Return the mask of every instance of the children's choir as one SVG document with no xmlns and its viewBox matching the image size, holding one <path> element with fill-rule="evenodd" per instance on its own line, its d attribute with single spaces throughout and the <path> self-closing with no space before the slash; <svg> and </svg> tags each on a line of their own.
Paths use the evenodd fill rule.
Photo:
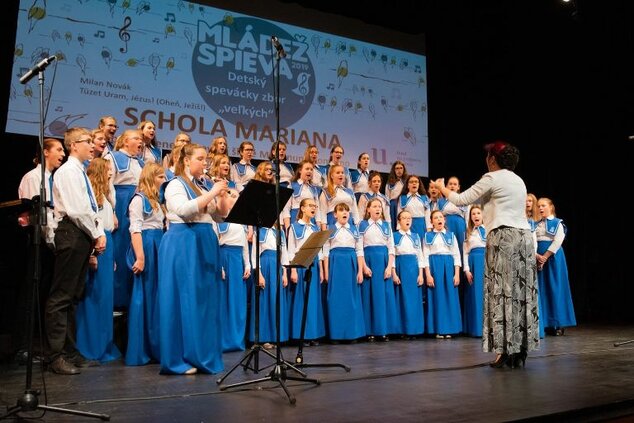
<svg viewBox="0 0 634 423">
<path fill-rule="evenodd" d="M 122 356 L 113 339 L 113 310 L 127 310 L 128 333 L 124 356 L 127 366 L 157 362 L 163 374 L 217 373 L 223 369 L 222 352 L 244 350 L 247 342 L 261 341 L 271 348 L 278 338 L 283 342 L 301 339 L 315 346 L 324 338 L 333 343 L 382 340 L 398 337 L 409 339 L 423 335 L 446 339 L 461 334 L 482 337 L 483 279 L 487 235 L 481 208 L 476 204 L 461 209 L 451 205 L 434 189 L 427 193 L 419 176 L 408 174 L 404 162 L 395 162 L 386 181 L 371 169 L 368 153 L 359 155 L 358 168 L 350 171 L 342 165 L 343 147 L 335 146 L 327 166 L 318 165 L 318 148 L 310 146 L 295 171 L 286 161 L 286 144 L 271 147 L 271 162 L 263 162 L 256 168 L 251 162 L 256 152 L 253 143 L 244 140 L 239 147 L 240 160 L 231 166 L 226 138 L 216 137 L 209 151 L 182 133 L 177 136 L 174 150 L 164 158 L 157 147 L 154 123 L 147 120 L 115 139 L 116 119 L 104 116 L 98 129 L 70 128 L 64 141 L 70 159 L 53 174 L 65 156 L 59 141 L 46 140 L 47 197 L 52 203 L 45 240 L 58 250 L 46 310 L 46 327 L 52 371 L 62 374 L 77 374 L 80 364 L 111 361 Z M 576 324 L 562 243 L 567 230 L 550 200 L 529 195 L 526 205 L 537 251 L 541 328 L 556 334 Z M 271 182 L 275 171 L 294 192 L 281 213 L 282 227 L 260 228 L 258 237 L 253 236 L 254 228 L 223 221 L 241 191 L 252 178 Z M 306 270 L 286 267 L 310 235 L 324 229 L 331 231 L 327 242 L 311 266 L 310 279 Z M 35 171 L 30 171 L 19 190 L 21 198 L 37 195 Z M 451 177 L 446 187 L 459 191 L 459 178 Z M 276 301 L 280 302 L 280 327 L 276 325 Z M 278 237 L 282 246 L 280 266 L 277 262 Z M 257 263 L 259 268 L 257 281 L 251 275 Z M 275 163 L 276 150 L 282 163 L 277 170 Z M 255 302 L 259 304 L 259 316 L 255 316 Z M 258 239 L 259 258 L 253 244 Z"/>
</svg>

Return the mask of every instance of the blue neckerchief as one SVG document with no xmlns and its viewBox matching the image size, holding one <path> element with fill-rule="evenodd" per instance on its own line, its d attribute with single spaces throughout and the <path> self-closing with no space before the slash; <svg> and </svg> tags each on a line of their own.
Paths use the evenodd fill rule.
<svg viewBox="0 0 634 423">
<path fill-rule="evenodd" d="M 272 236 L 275 236 L 275 232 L 281 233 L 281 245 L 284 246 L 286 245 L 285 236 L 284 232 L 276 231 L 272 228 L 260 228 L 259 231 L 259 240 L 260 244 L 264 243 L 265 242 L 267 238 L 269 233 L 273 233 L 274 235 Z"/>
<path fill-rule="evenodd" d="M 415 248 L 420 248 L 420 238 L 418 234 L 416 233 L 411 232 L 409 233 L 403 234 L 399 231 L 395 231 L 397 232 L 394 232 L 394 241 L 396 246 L 400 246 L 401 243 L 405 236 L 409 238 L 412 242 Z"/>
<path fill-rule="evenodd" d="M 426 208 L 430 208 L 429 200 L 427 196 L 416 193 L 416 194 L 409 195 L 405 194 L 400 196 L 400 200 L 399 201 L 401 208 L 401 209 L 405 209 L 409 203 L 412 199 L 417 198 Z"/>
<path fill-rule="evenodd" d="M 542 219 L 545 221 L 545 225 L 546 231 L 549 235 L 554 236 L 555 236 L 560 222 L 561 223 L 564 230 L 564 234 L 566 234 L 567 230 L 566 226 L 563 223 L 562 219 L 556 218 L 556 217 L 552 219 Z"/>
<path fill-rule="evenodd" d="M 351 182 L 354 184 L 358 184 L 361 180 L 361 176 L 366 176 L 366 180 L 370 172 L 366 171 L 362 171 L 357 168 L 358 169 L 350 169 Z"/>
<path fill-rule="evenodd" d="M 151 153 L 154 157 L 157 164 L 161 164 L 161 158 L 162 160 L 161 153 L 161 149 L 151 144 L 150 145 L 146 147 L 149 149 Z"/>
<path fill-rule="evenodd" d="M 301 184 L 297 181 L 292 181 L 290 186 L 293 190 L 293 195 L 292 193 L 293 198 L 297 199 L 301 196 L 302 188 L 303 186 L 307 186 L 311 193 L 312 198 L 316 201 L 318 201 L 321 192 L 321 188 L 311 184 L 310 182 L 306 182 Z"/>
<path fill-rule="evenodd" d="M 476 228 L 482 241 L 486 241 L 486 231 L 484 227 L 484 226 L 481 225 Z"/>
<path fill-rule="evenodd" d="M 372 222 L 371 224 L 369 220 L 363 220 L 359 225 L 359 232 L 364 235 L 371 225 L 378 225 L 382 233 L 385 238 L 389 238 L 390 234 L 390 224 L 383 220 L 380 225 L 378 222 Z"/>
<path fill-rule="evenodd" d="M 344 193 L 348 194 L 351 198 L 356 204 L 356 199 L 354 195 L 353 191 L 346 187 L 342 186 L 338 186 L 334 188 L 334 196 L 332 197 L 329 195 L 328 190 L 323 190 L 327 200 L 330 201 L 336 196 L 337 192 L 337 188 L 341 189 Z"/>
<path fill-rule="evenodd" d="M 249 163 L 250 164 L 243 164 L 239 162 L 235 164 L 238 175 L 241 176 L 241 177 L 246 175 L 247 167 L 247 166 L 253 170 L 254 173 L 256 169 L 254 166 Z"/>
<path fill-rule="evenodd" d="M 225 234 L 229 229 L 229 227 L 230 223 L 224 222 L 220 223 L 217 223 L 218 230 L 219 234 Z"/>
<path fill-rule="evenodd" d="M 328 227 L 331 231 L 331 233 L 329 237 L 329 239 L 334 239 L 339 230 L 342 229 L 346 230 L 352 234 L 355 239 L 358 239 L 360 235 L 359 234 L 358 228 L 353 224 L 348 223 L 349 227 L 347 229 L 344 225 L 340 228 L 338 228 L 334 223 L 328 226 Z"/>
<path fill-rule="evenodd" d="M 313 232 L 315 232 L 319 231 L 319 230 L 316 225 L 312 223 L 304 224 L 298 222 L 294 222 L 291 226 L 292 229 L 295 237 L 298 240 L 303 239 L 306 233 L 306 228 L 309 227 L 311 228 Z"/>
<path fill-rule="evenodd" d="M 174 179 L 178 180 L 184 187 L 189 200 L 196 199 L 199 195 L 193 190 L 182 176 L 179 176 Z"/>
<path fill-rule="evenodd" d="M 453 244 L 453 232 L 448 231 L 444 233 L 440 232 L 431 231 L 425 233 L 424 238 L 425 244 L 430 245 L 432 245 L 435 239 L 438 234 L 442 234 L 443 241 L 444 241 L 447 246 L 452 246 Z"/>
<path fill-rule="evenodd" d="M 50 207 L 52 208 L 54 207 L 53 194 L 53 174 L 49 175 L 49 181 L 50 203 Z"/>
<path fill-rule="evenodd" d="M 144 166 L 144 161 L 137 157 L 131 157 L 124 153 L 120 151 L 115 151 L 111 153 L 113 158 L 113 162 L 115 166 L 117 173 L 124 173 L 130 169 L 130 165 L 132 158 L 138 161 L 141 168 L 145 167 Z"/>
<path fill-rule="evenodd" d="M 531 232 L 535 232 L 537 227 L 538 222 L 537 222 L 533 219 L 532 218 L 528 218 L 528 222 L 530 227 Z"/>
<path fill-rule="evenodd" d="M 92 189 L 90 182 L 85 172 L 82 172 L 83 175 L 85 180 L 87 193 L 88 194 L 93 212 L 97 212 L 98 210 L 97 204 Z"/>
<path fill-rule="evenodd" d="M 148 198 L 144 193 L 138 192 L 134 195 L 141 197 L 142 201 L 142 206 L 144 216 L 148 217 L 152 215 L 154 211 L 150 202 Z"/>
</svg>

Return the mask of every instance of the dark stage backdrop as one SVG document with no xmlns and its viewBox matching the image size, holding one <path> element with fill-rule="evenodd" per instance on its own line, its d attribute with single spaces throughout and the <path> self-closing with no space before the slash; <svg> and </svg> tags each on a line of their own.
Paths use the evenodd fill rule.
<svg viewBox="0 0 634 423">
<path fill-rule="evenodd" d="M 290 15 L 298 13 L 303 18 L 295 23 L 337 33 L 337 25 L 345 25 L 340 16 L 387 28 L 384 40 L 378 31 L 371 42 L 397 46 L 400 40 L 405 44 L 425 33 L 428 78 L 429 172 L 430 177 L 458 175 L 465 189 L 486 171 L 482 149 L 483 143 L 500 138 L 509 140 L 521 149 L 521 161 L 517 171 L 525 180 L 530 192 L 551 198 L 568 227 L 568 234 L 564 244 L 578 321 L 583 322 L 634 322 L 634 287 L 630 280 L 629 263 L 633 231 L 627 202 L 632 183 L 630 174 L 633 142 L 627 139 L 634 131 L 633 4 L 627 1 L 603 2 L 577 0 L 575 6 L 554 0 L 538 2 L 456 2 L 426 1 L 384 2 L 382 6 L 369 8 L 361 1 L 337 2 L 303 0 L 298 2 L 259 1 L 256 11 L 234 2 L 209 2 L 214 6 L 262 16 L 286 22 L 294 22 Z M 19 258 L 24 256 L 16 227 L 3 220 L 0 256 L 0 333 L 6 333 L 16 316 L 12 315 L 14 287 L 22 282 Z M 36 139 L 2 133 L 0 142 L 3 148 L 4 181 L 0 190 L 0 200 L 13 199 L 21 176 L 30 168 L 36 144 Z M 4 128 L 14 43 L 10 40 L 2 45 L 3 63 L 0 90 L 0 128 Z M 4 15 L 17 16 L 17 2 L 10 2 Z M 14 29 L 8 26 L 4 28 L 7 37 L 13 37 Z"/>
</svg>

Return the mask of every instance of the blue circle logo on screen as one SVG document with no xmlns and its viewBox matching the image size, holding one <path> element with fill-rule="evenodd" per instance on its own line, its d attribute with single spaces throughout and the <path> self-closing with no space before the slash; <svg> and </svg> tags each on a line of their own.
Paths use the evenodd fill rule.
<svg viewBox="0 0 634 423">
<path fill-rule="evenodd" d="M 226 18 L 210 27 L 205 21 L 198 21 L 197 40 L 192 60 L 193 77 L 200 94 L 208 106 L 222 118 L 230 123 L 248 125 L 256 124 L 260 128 L 267 125 L 273 127 L 275 123 L 274 85 L 273 68 L 279 62 L 280 84 L 280 127 L 289 127 L 303 117 L 311 105 L 314 97 L 316 81 L 313 65 L 308 56 L 308 44 L 299 37 L 294 37 L 273 23 L 254 18 L 244 17 Z M 278 61 L 270 52 L 275 50 L 271 40 L 272 36 L 276 36 L 280 46 L 287 55 Z"/>
</svg>

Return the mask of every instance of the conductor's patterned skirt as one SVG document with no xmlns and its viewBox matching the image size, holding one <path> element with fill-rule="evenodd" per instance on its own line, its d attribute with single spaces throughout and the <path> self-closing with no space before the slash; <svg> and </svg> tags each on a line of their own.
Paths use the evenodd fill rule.
<svg viewBox="0 0 634 423">
<path fill-rule="evenodd" d="M 538 349 L 539 343 L 538 302 L 536 262 L 533 240 L 529 230 L 506 227 L 493 229 L 487 236 L 486 263 L 484 279 L 484 292 L 483 351 L 512 354 L 523 350 L 530 351 Z"/>
</svg>

